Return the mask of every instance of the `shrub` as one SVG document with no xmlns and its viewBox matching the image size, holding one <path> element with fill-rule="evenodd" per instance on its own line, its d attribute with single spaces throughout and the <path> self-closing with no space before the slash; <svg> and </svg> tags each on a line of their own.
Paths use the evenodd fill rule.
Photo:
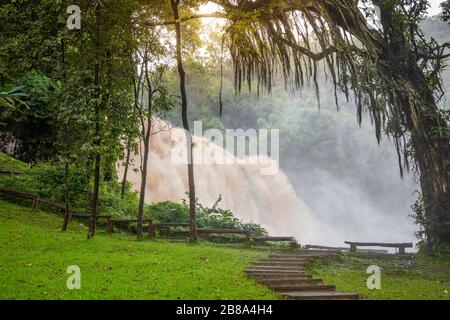
<svg viewBox="0 0 450 320">
<path fill-rule="evenodd" d="M 231 211 L 229 210 L 219 208 L 220 198 L 212 208 L 204 207 L 197 199 L 196 204 L 196 214 L 197 226 L 198 228 L 219 229 L 229 229 L 246 230 L 255 235 L 266 235 L 267 231 L 258 224 L 250 223 L 245 223 L 235 217 Z M 146 209 L 147 214 L 158 222 L 185 222 L 189 221 L 189 206 L 184 198 L 182 204 L 170 202 L 169 201 L 148 205 Z"/>
</svg>

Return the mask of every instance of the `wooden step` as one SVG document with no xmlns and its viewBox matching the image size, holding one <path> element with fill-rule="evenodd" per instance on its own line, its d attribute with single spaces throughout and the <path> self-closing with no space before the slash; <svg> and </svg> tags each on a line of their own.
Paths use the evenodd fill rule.
<svg viewBox="0 0 450 320">
<path fill-rule="evenodd" d="M 289 266 L 254 266 L 256 265 L 252 266 L 248 269 L 255 270 L 260 270 L 265 271 L 265 270 L 284 271 L 304 271 L 304 268 L 301 266 L 293 266 L 295 267 Z"/>
<path fill-rule="evenodd" d="M 279 266 L 298 267 L 303 267 L 304 263 L 303 261 L 292 261 L 286 262 L 268 261 L 261 261 L 263 262 L 258 262 L 252 265 L 255 266 Z"/>
<path fill-rule="evenodd" d="M 322 284 L 322 279 L 316 279 L 300 277 L 292 277 L 288 278 L 272 278 L 260 279 L 260 282 L 266 285 L 272 286 L 281 285 L 307 285 Z"/>
<path fill-rule="evenodd" d="M 310 259 L 305 259 L 287 258 L 272 258 L 268 259 L 261 262 L 268 263 L 288 263 L 303 264 L 309 260 Z"/>
<path fill-rule="evenodd" d="M 306 260 L 316 258 L 321 258 L 324 256 L 316 255 L 303 255 L 285 254 L 273 254 L 268 257 L 271 260 L 275 259 L 279 259 L 284 260 L 282 259 L 301 260 Z"/>
<path fill-rule="evenodd" d="M 259 281 L 274 280 L 292 280 L 292 281 L 300 279 L 312 279 L 312 275 L 302 274 L 276 274 L 270 273 L 272 274 L 262 274 L 264 275 L 259 274 L 251 275 L 252 276 L 258 278 Z"/>
<path fill-rule="evenodd" d="M 305 274 L 301 272 L 283 272 L 277 271 L 273 272 L 267 271 L 253 271 L 249 270 L 251 271 L 246 271 L 247 275 L 262 278 L 286 278 L 292 276 L 300 276 Z"/>
<path fill-rule="evenodd" d="M 280 292 L 286 292 L 307 291 L 335 291 L 335 286 L 333 285 L 317 284 L 304 284 L 300 285 L 296 284 L 290 284 L 288 285 L 268 285 L 274 290 Z"/>
<path fill-rule="evenodd" d="M 294 292 L 280 292 L 281 296 L 286 299 L 297 300 L 355 300 L 359 298 L 359 295 L 356 293 L 344 293 L 332 291 L 296 291 Z"/>
<path fill-rule="evenodd" d="M 322 255 L 320 256 L 329 255 L 337 255 L 340 253 L 338 252 L 333 251 L 315 250 L 291 250 L 287 251 L 280 251 L 273 253 L 275 254 L 294 255 L 300 255 L 298 256 L 307 255 Z"/>
<path fill-rule="evenodd" d="M 303 274 L 304 271 L 300 269 L 291 270 L 289 269 L 284 269 L 264 268 L 253 268 L 253 267 L 246 270 L 247 273 L 267 273 L 271 274 L 275 273 L 286 274 Z"/>
</svg>

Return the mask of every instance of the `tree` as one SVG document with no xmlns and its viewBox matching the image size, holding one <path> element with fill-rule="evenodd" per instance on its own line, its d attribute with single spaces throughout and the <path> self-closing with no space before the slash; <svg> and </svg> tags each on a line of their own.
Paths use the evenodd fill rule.
<svg viewBox="0 0 450 320">
<path fill-rule="evenodd" d="M 135 122 L 127 114 L 132 112 L 132 76 L 134 72 L 134 66 L 133 51 L 135 47 L 132 16 L 136 9 L 136 1 L 130 0 L 113 1 L 109 0 L 97 1 L 93 4 L 89 1 L 85 1 L 80 4 L 83 14 L 83 27 L 73 35 L 68 36 L 66 55 L 67 81 L 64 86 L 61 102 L 61 112 L 67 121 L 77 124 L 78 128 L 77 132 L 83 132 L 84 136 L 80 147 L 77 153 L 87 155 L 89 161 L 88 165 L 94 168 L 93 177 L 91 208 L 91 216 L 88 233 L 88 238 L 92 238 L 95 233 L 95 228 L 98 212 L 99 190 L 102 179 L 108 180 L 112 178 L 115 164 L 122 152 L 123 147 L 120 143 L 126 136 L 127 132 L 124 128 L 136 126 Z M 65 31 L 62 36 L 69 32 Z"/>
<path fill-rule="evenodd" d="M 143 150 L 143 155 L 140 168 L 141 174 L 141 180 L 139 202 L 137 220 L 137 235 L 138 239 L 142 239 L 143 229 L 143 217 L 149 162 L 150 142 L 151 136 L 158 133 L 165 128 L 155 132 L 153 128 L 155 123 L 163 114 L 171 109 L 173 105 L 172 99 L 168 92 L 164 83 L 164 77 L 165 67 L 152 65 L 153 70 L 149 72 L 149 50 L 146 46 L 142 55 L 143 77 L 140 77 L 138 85 L 136 89 L 137 94 L 135 99 L 137 99 L 136 107 L 138 111 L 140 122 L 140 138 L 142 142 Z M 146 94 L 146 103 L 143 102 L 142 95 Z"/>
<path fill-rule="evenodd" d="M 440 6 L 441 6 L 442 10 L 442 20 L 448 22 L 450 19 L 450 0 L 445 0 L 447 1 L 443 1 Z"/>
<path fill-rule="evenodd" d="M 182 119 L 183 127 L 186 133 L 187 153 L 188 180 L 189 190 L 189 204 L 190 242 L 197 242 L 196 217 L 196 208 L 195 201 L 196 203 L 194 175 L 193 156 L 193 145 L 187 115 L 187 107 L 186 76 L 185 71 L 183 66 L 182 51 L 181 26 L 179 10 L 180 0 L 171 0 L 171 4 L 173 12 L 173 17 L 175 22 L 176 42 L 176 58 L 180 82 L 181 103 L 182 111 Z"/>
</svg>

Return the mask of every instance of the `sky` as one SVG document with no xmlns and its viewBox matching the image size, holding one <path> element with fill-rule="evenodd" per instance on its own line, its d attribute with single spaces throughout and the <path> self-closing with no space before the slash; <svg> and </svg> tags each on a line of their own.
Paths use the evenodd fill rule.
<svg viewBox="0 0 450 320">
<path fill-rule="evenodd" d="M 429 10 L 429 15 L 435 15 L 441 12 L 441 10 L 439 6 L 443 1 L 444 0 L 429 0 L 431 7 Z"/>
</svg>

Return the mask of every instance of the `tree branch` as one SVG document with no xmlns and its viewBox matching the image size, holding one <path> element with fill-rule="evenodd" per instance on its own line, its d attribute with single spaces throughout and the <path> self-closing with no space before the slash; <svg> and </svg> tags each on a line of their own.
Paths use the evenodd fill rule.
<svg viewBox="0 0 450 320">
<path fill-rule="evenodd" d="M 174 25 L 178 23 L 186 22 L 190 20 L 204 18 L 214 18 L 227 19 L 227 15 L 223 13 L 217 12 L 214 13 L 196 14 L 178 19 L 179 20 L 169 20 L 157 22 L 149 22 L 146 26 L 152 27 L 161 26 Z"/>
</svg>

